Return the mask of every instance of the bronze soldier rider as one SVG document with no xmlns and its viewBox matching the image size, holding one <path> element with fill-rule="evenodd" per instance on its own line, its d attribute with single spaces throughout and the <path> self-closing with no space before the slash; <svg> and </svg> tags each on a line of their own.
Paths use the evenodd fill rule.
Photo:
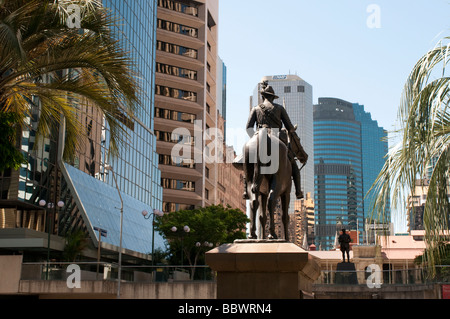
<svg viewBox="0 0 450 319">
<path fill-rule="evenodd" d="M 254 127 L 256 123 L 257 129 L 264 128 L 275 128 L 280 130 L 279 138 L 288 146 L 289 152 L 288 156 L 292 165 L 292 176 L 296 190 L 296 196 L 299 200 L 304 197 L 300 183 L 300 170 L 296 162 L 295 157 L 303 164 L 306 165 L 308 156 L 301 145 L 300 140 L 296 133 L 296 126 L 293 125 L 284 107 L 272 102 L 280 97 L 275 95 L 273 88 L 263 81 L 260 92 L 264 100 L 263 103 L 253 108 L 250 114 L 247 125 L 247 132 L 251 138 L 255 134 Z M 248 199 L 247 189 L 246 185 L 247 181 L 244 181 L 244 199 Z M 288 133 L 290 139 L 290 143 L 288 143 L 287 136 L 282 128 L 283 124 Z"/>
</svg>

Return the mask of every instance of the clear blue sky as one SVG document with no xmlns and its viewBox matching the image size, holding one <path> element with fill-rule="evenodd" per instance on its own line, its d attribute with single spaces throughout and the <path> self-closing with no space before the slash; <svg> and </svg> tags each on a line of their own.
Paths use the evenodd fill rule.
<svg viewBox="0 0 450 319">
<path fill-rule="evenodd" d="M 249 97 L 262 77 L 268 75 L 296 74 L 313 86 L 313 103 L 317 103 L 318 97 L 334 97 L 365 105 L 365 109 L 384 129 L 391 131 L 395 128 L 398 106 L 406 79 L 415 63 L 444 36 L 450 36 L 450 0 L 322 0 L 318 1 L 304 0 L 219 0 L 219 54 L 227 67 L 227 128 L 244 128 L 248 117 Z M 372 21 L 374 11 L 366 12 L 373 3 L 379 10 L 379 28 L 369 28 L 367 21 Z M 241 151 L 239 141 L 228 139 L 228 143 L 235 146 L 237 153 Z"/>
<path fill-rule="evenodd" d="M 397 118 L 397 111 L 404 83 L 416 61 L 444 36 L 450 36 L 450 0 L 322 0 L 318 1 L 304 0 L 219 0 L 219 54 L 228 68 L 227 77 L 227 126 L 233 128 L 245 126 L 248 113 L 249 96 L 262 77 L 268 75 L 296 74 L 313 86 L 313 104 L 321 97 L 334 97 L 365 105 L 365 108 L 380 125 L 389 131 L 393 129 Z M 376 4 L 380 10 L 380 28 L 368 28 L 367 23 L 373 12 L 366 12 L 370 4 Z"/>
</svg>

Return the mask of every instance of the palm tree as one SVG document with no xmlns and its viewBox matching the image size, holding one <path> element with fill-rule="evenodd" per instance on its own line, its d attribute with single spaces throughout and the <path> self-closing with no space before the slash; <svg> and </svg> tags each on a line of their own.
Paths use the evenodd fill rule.
<svg viewBox="0 0 450 319">
<path fill-rule="evenodd" d="M 391 195 L 393 210 L 407 207 L 408 196 L 414 193 L 416 183 L 429 177 L 429 184 L 423 219 L 425 232 L 425 240 L 428 248 L 424 257 L 429 265 L 435 265 L 439 260 L 439 253 L 442 241 L 447 240 L 449 225 L 449 215 L 450 149 L 450 112 L 449 108 L 450 90 L 450 79 L 447 74 L 447 65 L 450 61 L 450 37 L 445 37 L 416 63 L 406 82 L 400 105 L 398 118 L 400 129 L 396 132 L 401 141 L 388 153 L 386 162 L 373 187 L 377 190 L 378 196 L 373 208 L 373 214 L 382 215 L 387 202 Z M 429 174 L 431 168 L 431 178 Z"/>
<path fill-rule="evenodd" d="M 85 232 L 81 229 L 76 229 L 69 233 L 65 237 L 65 244 L 63 252 L 63 260 L 70 262 L 75 262 L 76 260 L 89 245 L 89 241 L 87 236 Z"/>
<path fill-rule="evenodd" d="M 77 105 L 88 105 L 102 112 L 109 130 L 111 138 L 110 151 L 117 155 L 119 147 L 126 139 L 126 130 L 122 124 L 124 117 L 132 118 L 140 105 L 138 97 L 139 89 L 132 63 L 118 41 L 114 40 L 111 28 L 115 22 L 110 13 L 102 7 L 100 0 L 46 0 L 0 0 L 0 111 L 18 114 L 22 126 L 28 125 L 26 118 L 30 116 L 32 106 L 41 109 L 36 135 L 47 138 L 63 120 L 66 125 L 66 137 L 64 153 L 64 160 L 70 160 L 86 133 L 86 129 L 77 118 Z M 71 17 L 70 5 L 80 7 L 81 28 L 69 28 L 67 23 Z"/>
</svg>

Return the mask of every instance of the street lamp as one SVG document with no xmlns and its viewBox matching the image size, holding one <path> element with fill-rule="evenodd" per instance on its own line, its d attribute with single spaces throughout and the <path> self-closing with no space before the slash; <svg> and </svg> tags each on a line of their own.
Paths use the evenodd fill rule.
<svg viewBox="0 0 450 319">
<path fill-rule="evenodd" d="M 190 231 L 190 230 L 189 226 L 185 225 L 183 228 L 183 232 L 181 234 L 181 267 L 183 264 L 183 238 L 185 233 L 189 233 Z M 177 233 L 178 232 L 178 228 L 175 226 L 174 225 L 171 229 L 171 230 L 173 233 Z"/>
<path fill-rule="evenodd" d="M 164 216 L 164 212 L 161 211 L 154 208 L 153 213 L 149 214 L 149 212 L 145 210 L 141 212 L 143 213 L 142 214 L 145 219 L 150 219 L 153 215 L 152 226 L 152 267 L 154 264 L 154 245 L 155 241 L 154 237 L 155 231 L 155 216 L 161 217 Z"/>
<path fill-rule="evenodd" d="M 120 290 L 121 274 L 122 254 L 122 244 L 123 224 L 123 201 L 117 181 L 114 170 L 113 170 L 112 166 L 106 164 L 105 169 L 112 172 L 112 174 L 119 196 L 121 202 L 120 217 L 120 241 L 118 267 L 118 280 L 117 297 L 119 300 L 120 296 Z"/>
<path fill-rule="evenodd" d="M 199 242 L 196 243 L 196 247 L 200 248 L 202 246 L 211 248 L 212 246 L 213 248 L 213 244 L 208 242 L 209 241 L 205 241 L 203 244 Z"/>
<path fill-rule="evenodd" d="M 46 276 L 46 280 L 48 280 L 49 275 L 49 271 L 50 251 L 50 217 L 48 209 L 47 211 L 47 230 L 48 234 L 47 251 L 47 257 Z M 50 202 L 48 203 L 43 199 L 39 200 L 39 205 L 42 207 L 46 207 L 49 209 L 54 209 L 55 207 L 54 203 Z M 59 209 L 60 208 L 61 208 L 66 204 L 62 201 L 58 201 L 57 205 Z"/>
</svg>

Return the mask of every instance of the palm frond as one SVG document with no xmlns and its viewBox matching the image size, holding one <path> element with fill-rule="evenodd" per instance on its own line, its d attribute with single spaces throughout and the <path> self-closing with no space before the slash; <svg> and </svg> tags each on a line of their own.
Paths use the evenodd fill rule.
<svg viewBox="0 0 450 319">
<path fill-rule="evenodd" d="M 443 238 L 444 230 L 448 231 L 449 227 L 448 219 L 449 211 L 448 196 L 449 192 L 450 128 L 450 115 L 448 111 L 448 107 L 450 96 L 450 78 L 446 76 L 446 68 L 450 60 L 450 38 L 446 37 L 434 48 L 425 54 L 415 65 L 406 82 L 399 107 L 399 122 L 401 126 L 398 132 L 402 140 L 389 153 L 385 164 L 372 188 L 379 192 L 371 213 L 381 215 L 389 198 L 395 210 L 406 211 L 409 195 L 414 194 L 417 181 L 426 178 L 431 166 L 432 172 L 429 184 L 424 216 L 425 239 L 430 251 L 435 252 L 434 248 Z M 437 261 L 436 256 L 428 256 L 427 260 L 431 265 Z"/>
<path fill-rule="evenodd" d="M 119 43 L 113 38 L 111 29 L 115 18 L 96 0 L 64 1 L 60 0 L 43 4 L 39 1 L 6 1 L 0 12 L 0 40 L 4 39 L 6 44 L 0 51 L 0 103 L 2 112 L 17 112 L 26 115 L 30 113 L 29 108 L 34 97 L 40 99 L 41 117 L 37 134 L 47 135 L 51 127 L 59 124 L 60 116 L 64 115 L 67 128 L 65 158 L 70 158 L 77 147 L 78 136 L 83 136 L 83 129 L 75 129 L 81 125 L 76 120 L 77 105 L 88 105 L 98 110 L 103 114 L 111 136 L 110 151 L 117 156 L 119 147 L 124 144 L 127 137 L 126 130 L 120 120 L 125 115 L 131 119 L 141 106 L 139 97 L 140 91 L 137 75 L 133 72 L 134 65 Z M 69 14 L 68 5 L 75 3 L 80 5 L 83 11 L 82 30 L 70 29 L 65 25 Z"/>
</svg>

